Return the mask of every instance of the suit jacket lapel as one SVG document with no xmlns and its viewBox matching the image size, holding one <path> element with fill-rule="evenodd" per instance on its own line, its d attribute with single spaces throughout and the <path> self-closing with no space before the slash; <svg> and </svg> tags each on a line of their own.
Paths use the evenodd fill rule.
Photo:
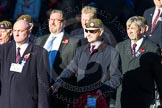
<svg viewBox="0 0 162 108">
<path fill-rule="evenodd" d="M 43 41 L 41 41 L 40 46 L 42 46 L 42 48 L 45 44 L 50 34 L 48 35 L 46 35 L 40 39 Z"/>
<path fill-rule="evenodd" d="M 31 53 L 32 49 L 32 44 L 30 42 L 23 55 L 23 56 L 28 53 Z"/>
<path fill-rule="evenodd" d="M 24 53 L 22 57 L 21 58 L 21 63 L 22 61 L 23 60 L 25 55 L 29 53 L 31 54 L 32 50 L 32 44 L 30 42 Z M 31 55 L 30 54 L 30 56 L 31 56 Z M 30 58 L 30 57 L 29 56 L 29 58 Z M 28 62 L 28 59 L 27 60 Z"/>
<path fill-rule="evenodd" d="M 154 14 L 155 8 L 153 8 L 150 12 L 148 18 L 148 26 L 151 27 L 152 23 L 152 19 Z"/>
<path fill-rule="evenodd" d="M 155 8 L 153 8 L 153 9 L 149 11 L 148 16 L 146 16 L 148 20 L 147 23 L 149 27 L 148 32 L 150 33 L 151 32 L 152 20 L 154 14 Z"/>
<path fill-rule="evenodd" d="M 136 53 L 140 51 L 139 50 L 142 48 L 145 49 L 146 51 L 145 47 L 146 49 L 146 45 L 145 42 L 146 44 L 145 40 L 146 39 L 144 39 L 141 45 Z M 139 53 L 138 57 L 137 54 L 135 57 L 131 57 L 133 58 L 129 61 L 135 60 L 133 59 L 138 59 L 142 54 L 143 53 L 142 51 L 140 55 Z"/>
<path fill-rule="evenodd" d="M 68 43 L 69 39 L 69 38 L 67 34 L 65 33 L 61 42 L 59 49 L 59 51 L 62 51 L 66 46 L 69 42 Z M 66 42 L 67 40 L 67 44 Z"/>
<path fill-rule="evenodd" d="M 125 54 L 127 55 L 129 61 L 130 60 L 134 57 L 132 57 L 131 45 L 131 41 L 130 40 L 126 42 L 125 49 L 126 49 L 125 52 L 126 50 Z"/>
<path fill-rule="evenodd" d="M 9 61 L 12 61 L 10 62 L 15 63 L 16 57 L 16 44 L 14 43 L 12 43 L 11 48 L 9 51 L 7 59 L 8 57 Z M 31 42 L 25 51 L 22 57 L 21 56 L 21 61 L 23 59 L 24 55 L 31 52 L 32 47 Z M 14 53 L 13 54 L 13 52 L 14 52 Z"/>
</svg>

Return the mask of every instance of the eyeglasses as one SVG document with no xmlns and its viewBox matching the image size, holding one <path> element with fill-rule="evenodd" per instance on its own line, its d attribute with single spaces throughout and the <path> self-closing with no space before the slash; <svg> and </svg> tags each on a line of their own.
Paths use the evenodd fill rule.
<svg viewBox="0 0 162 108">
<path fill-rule="evenodd" d="M 49 21 L 54 21 L 58 23 L 60 23 L 64 21 L 65 20 L 55 19 L 51 19 L 50 17 Z"/>
<path fill-rule="evenodd" d="M 85 29 L 85 32 L 88 33 L 88 32 L 94 34 L 98 32 L 99 30 L 100 29 L 94 30 L 89 30 Z"/>
</svg>

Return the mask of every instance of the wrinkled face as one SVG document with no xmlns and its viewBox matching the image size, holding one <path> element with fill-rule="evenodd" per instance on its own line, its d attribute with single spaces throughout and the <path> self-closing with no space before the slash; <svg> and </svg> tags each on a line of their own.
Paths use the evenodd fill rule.
<svg viewBox="0 0 162 108">
<path fill-rule="evenodd" d="M 161 8 L 162 6 L 162 0 L 153 0 L 156 7 Z"/>
<path fill-rule="evenodd" d="M 140 29 L 136 23 L 134 22 L 133 22 L 128 26 L 127 27 L 127 33 L 130 39 L 135 42 L 139 40 L 140 38 L 141 40 L 142 34 L 142 33 Z"/>
<path fill-rule="evenodd" d="M 89 43 L 94 43 L 98 41 L 99 41 L 100 38 L 102 33 L 101 34 L 101 29 L 91 28 L 92 29 L 88 28 L 88 30 L 86 27 L 85 31 L 84 31 Z"/>
<path fill-rule="evenodd" d="M 93 18 L 93 14 L 91 13 L 82 13 L 81 18 L 82 29 L 83 27 L 85 30 L 85 27 L 86 29 L 85 24 L 89 22 L 89 20 Z"/>
<path fill-rule="evenodd" d="M 52 33 L 57 34 L 61 32 L 64 26 L 64 23 L 62 14 L 58 13 L 53 13 L 50 15 L 49 24 L 49 31 Z"/>
<path fill-rule="evenodd" d="M 9 29 L 0 29 L 0 44 L 2 44 L 7 43 L 10 39 L 11 34 L 11 30 Z"/>
<path fill-rule="evenodd" d="M 22 45 L 23 44 L 27 41 L 30 31 L 30 29 L 28 25 L 28 22 L 27 22 L 23 20 L 20 20 L 16 22 L 13 27 L 13 36 L 15 41 L 18 45 Z"/>
</svg>

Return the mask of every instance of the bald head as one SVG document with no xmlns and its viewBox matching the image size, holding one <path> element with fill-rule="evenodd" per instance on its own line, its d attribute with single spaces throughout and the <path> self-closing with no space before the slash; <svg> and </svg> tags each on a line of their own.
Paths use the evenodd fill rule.
<svg viewBox="0 0 162 108">
<path fill-rule="evenodd" d="M 13 27 L 14 28 L 20 27 L 21 28 L 28 28 L 29 30 L 30 26 L 28 22 L 29 21 L 23 20 L 19 20 L 17 21 L 16 21 Z"/>
<path fill-rule="evenodd" d="M 20 46 L 25 43 L 28 39 L 28 38 L 30 31 L 30 26 L 28 22 L 24 20 L 19 20 L 17 21 L 16 21 L 13 27 L 13 34 L 15 42 Z"/>
</svg>

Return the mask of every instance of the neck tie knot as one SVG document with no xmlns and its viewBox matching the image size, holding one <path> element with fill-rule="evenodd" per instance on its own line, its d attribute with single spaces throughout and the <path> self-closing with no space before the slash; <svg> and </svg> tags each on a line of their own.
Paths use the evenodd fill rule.
<svg viewBox="0 0 162 108">
<path fill-rule="evenodd" d="M 135 49 L 137 45 L 138 44 L 134 43 L 132 48 L 133 48 L 134 51 Z"/>
<path fill-rule="evenodd" d="M 20 53 L 20 49 L 22 48 L 18 47 L 16 51 L 16 63 L 18 63 L 21 57 Z"/>
<path fill-rule="evenodd" d="M 132 47 L 132 54 L 134 57 L 135 53 L 135 49 L 137 45 L 135 42 Z"/>
<path fill-rule="evenodd" d="M 94 47 L 95 49 L 95 45 L 92 45 L 90 48 L 90 54 L 93 54 L 95 50 Z"/>
<path fill-rule="evenodd" d="M 48 50 L 48 52 L 52 50 L 54 39 L 55 41 L 56 37 L 52 36 L 48 42 L 45 46 L 44 48 Z"/>
</svg>

